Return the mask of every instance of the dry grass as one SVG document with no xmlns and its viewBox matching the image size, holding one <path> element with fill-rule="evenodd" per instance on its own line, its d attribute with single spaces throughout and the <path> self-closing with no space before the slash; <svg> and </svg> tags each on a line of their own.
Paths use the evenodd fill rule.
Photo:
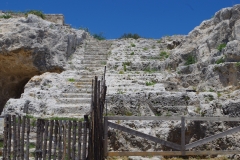
<svg viewBox="0 0 240 160">
<path fill-rule="evenodd" d="M 129 160 L 129 158 L 127 157 L 108 157 L 107 160 Z"/>
</svg>

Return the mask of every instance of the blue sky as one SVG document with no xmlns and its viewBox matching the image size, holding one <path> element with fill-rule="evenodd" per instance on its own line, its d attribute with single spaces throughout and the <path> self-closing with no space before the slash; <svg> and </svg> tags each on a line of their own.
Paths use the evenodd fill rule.
<svg viewBox="0 0 240 160">
<path fill-rule="evenodd" d="M 65 15 L 65 23 L 70 24 L 73 28 L 85 27 L 89 29 L 91 33 L 98 33 L 102 32 L 107 39 L 113 39 L 118 38 L 125 33 L 136 33 L 146 38 L 153 38 L 157 39 L 167 35 L 182 34 L 186 35 L 187 34 L 204 20 L 209 19 L 221 8 L 230 7 L 236 4 L 240 4 L 240 0 L 38 0 L 40 1 L 32 0 L 5 0 L 1 3 L 0 10 L 26 11 L 27 10 L 40 10 L 46 13 L 60 13 Z"/>
</svg>

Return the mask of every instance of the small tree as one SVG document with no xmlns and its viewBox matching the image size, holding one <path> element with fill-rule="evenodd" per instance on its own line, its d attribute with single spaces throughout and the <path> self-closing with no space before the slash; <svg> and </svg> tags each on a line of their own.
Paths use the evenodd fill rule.
<svg viewBox="0 0 240 160">
<path fill-rule="evenodd" d="M 119 39 L 131 38 L 136 39 L 141 38 L 141 36 L 135 33 L 136 34 L 128 33 L 124 33 Z"/>
</svg>

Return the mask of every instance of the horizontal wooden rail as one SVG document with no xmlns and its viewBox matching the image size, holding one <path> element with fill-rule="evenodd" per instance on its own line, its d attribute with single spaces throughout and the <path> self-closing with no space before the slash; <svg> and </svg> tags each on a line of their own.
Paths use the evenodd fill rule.
<svg viewBox="0 0 240 160">
<path fill-rule="evenodd" d="M 109 116 L 104 118 L 107 118 L 107 120 L 181 120 L 182 117 L 180 115 L 179 117 L 171 116 L 160 117 L 156 116 Z M 183 117 L 186 119 L 184 120 L 201 121 L 240 121 L 240 117 L 233 118 L 229 117 Z"/>
<path fill-rule="evenodd" d="M 114 123 L 108 122 L 108 126 L 115 129 L 121 130 L 121 131 L 129 133 L 129 134 L 144 138 L 145 139 L 158 143 L 159 143 L 166 146 L 170 147 L 174 149 L 179 150 L 181 149 L 180 145 L 170 142 L 154 137 L 140 132 L 124 127 Z"/>
<path fill-rule="evenodd" d="M 159 155 L 164 156 L 179 156 L 184 155 L 188 156 L 199 155 L 220 155 L 235 154 L 239 154 L 240 151 L 238 150 L 229 150 L 224 151 L 187 151 L 183 152 L 179 151 L 169 151 L 153 152 L 108 152 L 107 156 L 155 156 Z"/>
<path fill-rule="evenodd" d="M 208 137 L 205 138 L 194 142 L 186 145 L 186 148 L 187 150 L 200 145 L 205 144 L 214 140 L 218 138 L 224 137 L 224 136 L 235 133 L 235 132 L 239 132 L 240 130 L 240 126 L 235 128 L 234 128 L 223 132 L 212 136 Z"/>
</svg>

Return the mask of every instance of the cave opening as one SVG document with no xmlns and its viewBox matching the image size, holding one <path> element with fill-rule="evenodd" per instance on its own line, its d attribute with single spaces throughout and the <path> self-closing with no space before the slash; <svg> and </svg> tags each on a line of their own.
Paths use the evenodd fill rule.
<svg viewBox="0 0 240 160">
<path fill-rule="evenodd" d="M 24 88 L 27 83 L 33 76 L 42 74 L 43 72 L 39 71 L 39 70 L 34 64 L 34 59 L 32 55 L 31 51 L 23 49 L 17 49 L 17 50 L 10 52 L 6 54 L 0 54 L 0 112 L 2 113 L 3 109 L 7 102 L 10 98 L 16 98 L 14 99 L 20 98 L 22 93 L 24 92 Z"/>
</svg>

